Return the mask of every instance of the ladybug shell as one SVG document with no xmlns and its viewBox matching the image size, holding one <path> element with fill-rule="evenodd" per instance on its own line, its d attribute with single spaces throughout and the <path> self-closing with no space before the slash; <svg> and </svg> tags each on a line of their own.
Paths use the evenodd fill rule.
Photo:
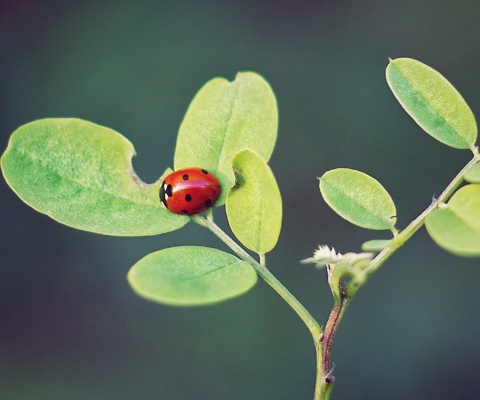
<svg viewBox="0 0 480 400">
<path fill-rule="evenodd" d="M 221 192 L 221 186 L 219 181 L 214 175 L 203 169 L 199 168 L 188 168 L 176 171 L 167 176 L 163 182 L 160 189 L 160 199 L 167 209 L 176 214 L 188 215 L 192 215 L 200 213 L 211 207 L 215 203 Z"/>
</svg>

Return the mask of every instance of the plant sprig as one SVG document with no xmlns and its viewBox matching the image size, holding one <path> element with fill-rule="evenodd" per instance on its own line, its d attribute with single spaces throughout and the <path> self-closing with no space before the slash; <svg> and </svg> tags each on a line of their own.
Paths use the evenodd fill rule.
<svg viewBox="0 0 480 400">
<path fill-rule="evenodd" d="M 362 228 L 391 231 L 392 239 L 370 240 L 362 245 L 363 252 L 341 254 L 323 245 L 311 257 L 302 261 L 327 270 L 327 277 L 333 298 L 333 306 L 324 329 L 267 267 L 267 254 L 276 247 L 282 223 L 282 199 L 274 174 L 268 163 L 277 138 L 278 115 L 275 97 L 268 83 L 260 76 L 252 72 L 239 73 L 233 83 L 221 78 L 212 79 L 195 96 L 181 125 L 173 160 L 173 168 L 201 167 L 216 175 L 223 187 L 215 207 L 225 205 L 227 219 L 234 238 L 214 223 L 212 208 L 206 211 L 206 217 L 178 215 L 167 210 L 158 199 L 159 188 L 169 169 L 154 184 L 146 184 L 133 171 L 131 160 L 135 152 L 133 146 L 125 137 L 110 129 L 79 119 L 44 119 L 24 125 L 12 134 L 8 147 L 1 159 L 1 168 L 6 181 L 22 200 L 35 209 L 68 226 L 96 233 L 120 236 L 146 236 L 170 232 L 182 228 L 191 220 L 209 230 L 228 246 L 232 253 L 200 246 L 181 246 L 159 250 L 140 259 L 128 272 L 128 282 L 140 296 L 159 303 L 178 306 L 196 306 L 217 303 L 245 293 L 255 284 L 258 275 L 275 290 L 298 315 L 311 333 L 317 355 L 317 367 L 314 400 L 329 399 L 335 381 L 331 359 L 332 344 L 345 311 L 358 291 L 378 269 L 424 225 L 434 241 L 447 251 L 461 256 L 480 257 L 480 156 L 476 146 L 477 130 L 475 119 L 466 102 L 450 83 L 435 70 L 415 60 L 403 58 L 390 61 L 386 71 L 387 81 L 395 96 L 414 121 L 435 139 L 455 149 L 470 149 L 474 156 L 435 200 L 403 230 L 396 228 L 397 212 L 393 199 L 377 180 L 363 172 L 344 168 L 327 171 L 320 177 L 319 188 L 326 203 L 343 218 Z M 256 260 L 247 250 L 257 254 Z"/>
</svg>

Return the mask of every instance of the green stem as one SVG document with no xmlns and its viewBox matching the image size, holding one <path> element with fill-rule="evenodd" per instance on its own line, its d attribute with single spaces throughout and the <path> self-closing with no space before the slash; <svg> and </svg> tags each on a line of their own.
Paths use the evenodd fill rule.
<svg viewBox="0 0 480 400">
<path fill-rule="evenodd" d="M 323 331 L 319 324 L 297 299 L 277 279 L 265 266 L 265 259 L 264 254 L 260 254 L 260 263 L 258 262 L 240 246 L 217 225 L 213 222 L 213 218 L 206 219 L 200 216 L 196 215 L 191 218 L 195 222 L 211 231 L 242 259 L 251 264 L 259 276 L 263 279 L 287 302 L 303 321 L 312 335 L 315 347 L 317 360 L 317 367 L 316 382 L 314 400 L 328 400 L 331 388 L 324 388 L 325 376 L 325 372 L 322 367 L 323 356 L 321 339 L 323 336 Z"/>
<path fill-rule="evenodd" d="M 200 216 L 196 215 L 191 218 L 195 222 L 211 231 L 242 259 L 252 265 L 258 275 L 268 283 L 292 308 L 299 316 L 308 328 L 314 339 L 316 341 L 322 333 L 322 329 L 318 323 L 308 311 L 304 307 L 278 280 L 267 268 L 259 263 L 218 226 L 212 220 L 208 220 Z"/>
<path fill-rule="evenodd" d="M 480 154 L 475 147 L 474 156 L 447 186 L 443 192 L 414 220 L 401 232 L 395 235 L 391 245 L 382 250 L 372 261 L 366 271 L 366 280 L 360 285 L 353 280 L 350 281 L 345 289 L 345 296 L 338 306 L 335 304 L 326 326 L 324 334 L 325 339 L 323 348 L 324 362 L 323 369 L 326 370 L 330 364 L 330 359 L 331 347 L 335 333 L 346 308 L 360 287 L 408 240 L 424 225 L 426 217 L 443 203 L 447 202 L 464 180 L 463 176 L 467 170 L 480 161 Z M 331 391 L 333 387 L 333 381 L 329 388 L 324 388 Z M 329 399 L 329 393 L 327 396 L 319 398 L 325 399 Z"/>
<path fill-rule="evenodd" d="M 406 241 L 410 239 L 413 234 L 424 225 L 426 217 L 433 211 L 439 207 L 439 204 L 444 203 L 449 199 L 463 182 L 463 177 L 466 171 L 475 164 L 480 161 L 480 155 L 477 153 L 472 159 L 455 177 L 440 195 L 438 198 L 434 199 L 430 205 L 414 220 L 392 240 L 393 245 L 387 247 L 383 250 L 374 258 L 366 271 L 367 275 L 367 279 L 383 265 Z M 359 287 L 353 285 L 349 286 L 350 293 L 354 294 Z"/>
<path fill-rule="evenodd" d="M 303 306 L 275 277 L 265 266 L 264 254 L 260 254 L 260 264 L 219 227 L 213 221 L 212 214 L 207 214 L 208 220 L 198 215 L 192 217 L 193 221 L 211 231 L 241 258 L 251 264 L 259 276 L 263 278 L 295 311 L 306 325 L 313 337 L 317 358 L 317 364 L 316 383 L 314 395 L 314 400 L 328 400 L 334 385 L 334 378 L 332 374 L 331 351 L 335 335 L 347 307 L 360 287 L 375 272 L 425 223 L 426 217 L 442 203 L 446 202 L 462 183 L 465 172 L 473 165 L 480 161 L 480 154 L 475 150 L 473 159 L 463 168 L 444 190 L 440 196 L 436 199 L 413 221 L 400 233 L 394 230 L 395 236 L 390 245 L 380 252 L 372 261 L 366 271 L 366 279 L 360 286 L 352 279 L 343 290 L 342 288 L 339 296 L 334 296 L 334 305 L 330 314 L 324 332 L 317 322 Z"/>
</svg>

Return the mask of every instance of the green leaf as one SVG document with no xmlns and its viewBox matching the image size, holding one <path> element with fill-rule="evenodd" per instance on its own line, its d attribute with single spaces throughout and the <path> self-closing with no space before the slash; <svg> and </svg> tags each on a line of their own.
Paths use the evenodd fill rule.
<svg viewBox="0 0 480 400">
<path fill-rule="evenodd" d="M 336 212 L 345 219 L 352 223 L 364 228 L 379 230 L 393 229 L 396 221 L 396 208 L 389 194 L 377 180 L 362 172 L 350 169 L 341 168 L 328 171 L 321 177 L 319 186 L 323 197 L 327 204 Z"/>
<path fill-rule="evenodd" d="M 150 254 L 138 261 L 130 270 L 127 276 L 129 283 L 137 294 L 150 300 L 170 305 L 187 306 L 205 305 L 220 302 L 239 295 L 249 290 L 257 282 L 257 275 L 252 266 L 230 254 L 216 249 L 198 246 L 180 246 L 161 250 Z"/>
<path fill-rule="evenodd" d="M 389 243 L 391 243 L 391 240 L 388 240 L 379 239 L 375 240 L 370 240 L 363 243 L 361 247 L 363 251 L 370 252 L 379 252 L 386 248 Z"/>
<path fill-rule="evenodd" d="M 266 161 L 270 158 L 276 140 L 278 119 L 276 99 L 268 83 L 260 76 L 251 72 L 238 73 L 235 81 L 229 82 L 222 78 L 216 78 L 208 82 L 197 94 L 190 105 L 179 130 L 174 160 L 174 166 L 176 170 L 188 167 L 201 167 L 213 173 L 219 180 L 223 188 L 222 193 L 216 203 L 217 206 L 224 203 L 227 191 L 236 182 L 232 166 L 232 158 L 240 150 L 247 148 L 254 150 Z"/>
<path fill-rule="evenodd" d="M 177 215 L 170 212 L 161 205 L 158 195 L 160 182 L 148 185 L 141 181 L 132 169 L 131 158 L 135 154 L 133 146 L 125 137 L 110 129 L 80 119 L 43 119 L 22 126 L 11 136 L 8 147 L 1 159 L 2 171 L 7 182 L 20 198 L 36 210 L 62 223 L 75 228 L 102 234 L 122 236 L 142 236 L 160 234 L 178 229 L 188 222 L 188 217 Z"/>
<path fill-rule="evenodd" d="M 425 223 L 428 232 L 434 241 L 441 247 L 454 254 L 464 256 L 480 256 L 480 184 L 472 184 L 460 188 L 452 197 L 448 203 L 430 213 L 427 217 Z"/>
<path fill-rule="evenodd" d="M 467 182 L 474 183 L 480 183 L 480 161 L 479 163 L 475 164 L 466 171 L 463 177 Z"/>
<path fill-rule="evenodd" d="M 237 182 L 233 188 L 228 191 L 226 202 L 226 211 L 229 224 L 234 234 L 244 246 L 258 253 L 266 253 L 273 249 L 277 243 L 281 228 L 282 216 L 282 201 L 279 189 L 272 171 L 263 158 L 256 153 L 247 149 L 237 153 L 233 160 L 233 167 L 236 173 Z"/>
<path fill-rule="evenodd" d="M 409 58 L 392 59 L 386 69 L 387 81 L 396 98 L 407 112 L 417 123 L 423 129 L 430 135 L 441 142 L 454 148 L 463 149 L 471 148 L 473 150 L 477 135 L 477 128 L 474 116 L 466 102 L 454 87 L 439 73 L 425 64 Z"/>
</svg>

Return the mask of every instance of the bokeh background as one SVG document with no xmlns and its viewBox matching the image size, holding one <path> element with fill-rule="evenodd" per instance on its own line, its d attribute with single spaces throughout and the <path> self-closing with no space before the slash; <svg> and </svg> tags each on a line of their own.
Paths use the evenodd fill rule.
<svg viewBox="0 0 480 400">
<path fill-rule="evenodd" d="M 323 325 L 332 304 L 323 271 L 298 264 L 320 244 L 329 244 L 341 252 L 359 251 L 362 241 L 389 235 L 352 226 L 330 211 L 319 195 L 317 177 L 332 167 L 354 167 L 378 178 L 396 200 L 400 229 L 422 211 L 470 158 L 470 153 L 445 147 L 422 132 L 395 101 L 383 77 L 388 58 L 414 57 L 442 72 L 457 88 L 480 117 L 480 2 L 432 0 L 380 1 L 247 0 L 237 1 L 20 1 L 0 2 L 0 140 L 5 149 L 10 134 L 21 124 L 44 117 L 80 117 L 112 128 L 128 137 L 136 146 L 135 170 L 146 182 L 153 182 L 172 162 L 176 133 L 191 99 L 206 81 L 219 75 L 233 80 L 237 71 L 252 70 L 264 75 L 277 95 L 280 117 L 279 139 L 271 162 L 284 198 L 284 224 L 278 247 L 266 259 L 271 270 L 306 306 Z M 194 223 L 172 234 L 142 238 L 113 238 L 73 230 L 40 215 L 21 202 L 2 180 L 0 184 L 0 400 L 50 400 L 311 399 L 314 385 L 315 357 L 310 335 L 295 313 L 261 280 L 247 295 L 205 308 L 173 308 L 150 303 L 135 296 L 126 282 L 126 272 L 135 262 L 153 250 L 181 244 L 223 246 Z M 480 260 L 456 258 L 437 247 L 422 230 L 359 291 L 342 322 L 333 349 L 336 383 L 332 399 L 480 399 L 480 285 Z M 215 211 L 221 221 L 224 208 Z"/>
</svg>

